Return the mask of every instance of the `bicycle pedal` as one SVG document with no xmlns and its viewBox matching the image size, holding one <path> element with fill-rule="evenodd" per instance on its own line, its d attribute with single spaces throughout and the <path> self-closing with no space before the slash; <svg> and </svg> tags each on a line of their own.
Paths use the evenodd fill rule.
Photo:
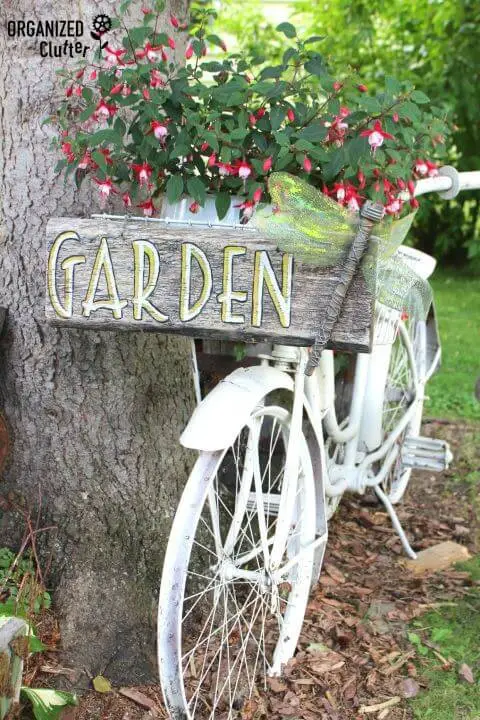
<svg viewBox="0 0 480 720">
<path fill-rule="evenodd" d="M 446 441 L 421 436 L 415 437 L 411 436 L 405 438 L 401 451 L 401 460 L 403 468 L 426 470 L 434 472 L 440 472 L 446 469 L 449 465 L 453 458 L 449 445 Z"/>
</svg>

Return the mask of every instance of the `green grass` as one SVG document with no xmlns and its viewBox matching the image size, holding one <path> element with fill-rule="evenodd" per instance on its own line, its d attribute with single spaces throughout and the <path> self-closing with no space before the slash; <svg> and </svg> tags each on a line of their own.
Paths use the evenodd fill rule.
<svg viewBox="0 0 480 720">
<path fill-rule="evenodd" d="M 418 665 L 419 677 L 428 684 L 428 688 L 411 701 L 414 717 L 423 720 L 480 720 L 480 589 L 477 584 L 465 598 L 452 607 L 443 606 L 437 611 L 423 615 L 414 623 L 410 637 L 411 642 L 415 645 L 420 658 Z M 480 582 L 480 555 L 462 564 L 459 567 L 470 572 L 474 582 Z M 450 670 L 441 670 L 441 662 L 421 640 L 426 639 L 435 644 L 442 656 L 453 662 Z M 470 684 L 459 678 L 458 669 L 463 662 L 471 668 L 475 680 L 475 684 Z"/>
<path fill-rule="evenodd" d="M 437 270 L 432 280 L 438 316 L 442 346 L 442 366 L 427 386 L 427 395 L 431 398 L 426 402 L 425 415 L 431 417 L 439 417 L 453 419 L 458 418 L 474 420 L 480 420 L 480 405 L 474 394 L 475 383 L 480 375 L 480 278 L 453 272 L 445 273 Z"/>
</svg>

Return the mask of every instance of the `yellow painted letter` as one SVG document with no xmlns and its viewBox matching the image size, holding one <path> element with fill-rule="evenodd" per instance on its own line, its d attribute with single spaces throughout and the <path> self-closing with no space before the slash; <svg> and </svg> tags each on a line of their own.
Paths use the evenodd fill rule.
<svg viewBox="0 0 480 720">
<path fill-rule="evenodd" d="M 82 303 L 84 316 L 89 317 L 92 311 L 100 309 L 106 309 L 111 311 L 115 319 L 122 319 L 122 309 L 127 305 L 127 300 L 120 300 L 119 298 L 109 249 L 107 239 L 103 237 L 97 252 L 87 292 L 84 300 Z M 105 276 L 108 299 L 95 300 L 102 269 Z"/>
<path fill-rule="evenodd" d="M 65 231 L 56 238 L 50 249 L 48 260 L 47 278 L 48 290 L 50 301 L 56 313 L 59 317 L 66 318 L 72 317 L 73 311 L 74 269 L 77 264 L 85 263 L 86 259 L 85 256 L 73 256 L 63 260 L 62 267 L 65 273 L 64 281 L 65 287 L 65 296 L 63 306 L 58 296 L 56 281 L 56 273 L 58 256 L 62 243 L 67 240 L 81 241 L 79 235 L 74 231 Z"/>
<path fill-rule="evenodd" d="M 159 274 L 160 266 L 158 253 L 154 245 L 147 241 L 139 240 L 133 242 L 134 258 L 134 285 L 133 316 L 135 320 L 142 320 L 143 312 L 143 308 L 154 319 L 161 323 L 168 321 L 168 316 L 160 312 L 148 299 L 155 289 Z M 145 255 L 148 259 L 148 275 L 146 284 L 144 284 L 145 260 Z"/>
<path fill-rule="evenodd" d="M 212 278 L 212 272 L 207 258 L 204 252 L 192 243 L 183 243 L 181 253 L 180 305 L 180 321 L 186 322 L 196 317 L 201 311 L 210 298 L 213 283 Z M 193 257 L 197 262 L 203 275 L 203 284 L 198 298 L 192 306 L 190 306 L 192 263 Z"/>
<path fill-rule="evenodd" d="M 284 253 L 282 260 L 282 291 L 279 286 L 267 252 L 262 250 L 255 253 L 252 306 L 252 325 L 259 328 L 262 324 L 263 308 L 263 288 L 265 283 L 278 315 L 282 327 L 286 328 L 290 326 L 292 281 L 293 275 L 293 256 Z"/>
<path fill-rule="evenodd" d="M 232 302 L 245 302 L 247 299 L 247 291 L 234 291 L 232 285 L 233 263 L 234 257 L 246 254 L 246 248 L 239 246 L 226 246 L 224 250 L 223 275 L 223 292 L 217 296 L 217 300 L 222 304 L 221 313 L 221 318 L 223 322 L 240 324 L 245 322 L 244 315 L 232 313 Z"/>
</svg>

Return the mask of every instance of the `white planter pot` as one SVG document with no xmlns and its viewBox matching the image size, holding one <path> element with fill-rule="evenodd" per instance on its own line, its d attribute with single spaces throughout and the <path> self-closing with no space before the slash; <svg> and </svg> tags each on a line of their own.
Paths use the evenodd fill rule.
<svg viewBox="0 0 480 720">
<path fill-rule="evenodd" d="M 169 203 L 166 196 L 163 201 L 160 217 L 172 221 L 189 223 L 189 222 L 226 225 L 240 224 L 240 208 L 234 206 L 242 203 L 243 199 L 233 196 L 232 195 L 230 208 L 225 217 L 221 220 L 218 219 L 215 205 L 215 195 L 207 197 L 204 207 L 200 207 L 197 213 L 193 213 L 188 209 L 194 200 L 191 198 L 184 198 L 178 202 L 173 204 Z"/>
</svg>

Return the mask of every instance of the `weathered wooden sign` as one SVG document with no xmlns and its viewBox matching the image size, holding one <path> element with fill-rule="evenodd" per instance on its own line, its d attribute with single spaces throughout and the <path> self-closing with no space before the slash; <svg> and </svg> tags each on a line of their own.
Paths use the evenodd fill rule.
<svg viewBox="0 0 480 720">
<path fill-rule="evenodd" d="M 298 345 L 311 345 L 339 276 L 335 268 L 319 269 L 296 262 L 292 256 L 278 251 L 273 242 L 247 226 L 243 229 L 159 224 L 131 220 L 56 218 L 50 220 L 47 227 L 47 283 L 46 316 L 52 324 L 81 328 L 104 329 L 149 330 L 237 340 L 259 340 Z M 358 273 L 348 293 L 343 311 L 332 338 L 332 347 L 362 351 L 369 350 L 373 307 L 373 299 L 366 289 L 362 274 Z"/>
</svg>

